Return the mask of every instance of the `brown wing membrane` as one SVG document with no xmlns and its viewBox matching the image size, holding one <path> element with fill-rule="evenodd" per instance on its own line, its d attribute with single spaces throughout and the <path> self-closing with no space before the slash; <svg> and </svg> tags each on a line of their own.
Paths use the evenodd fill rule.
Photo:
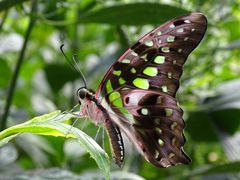
<svg viewBox="0 0 240 180">
<path fill-rule="evenodd" d="M 188 56 L 199 43 L 203 37 L 207 27 L 207 21 L 205 16 L 199 13 L 191 13 L 191 14 L 173 19 L 160 26 L 146 35 L 142 38 L 122 55 L 113 65 L 107 73 L 104 78 L 96 93 L 97 97 L 106 101 L 114 112 L 117 118 L 111 117 L 113 121 L 127 136 L 148 161 L 159 167 L 167 167 L 180 163 L 187 164 L 191 161 L 184 152 L 183 147 L 185 140 L 183 133 L 185 125 L 182 118 L 183 112 L 178 106 L 175 97 L 178 88 L 183 66 Z"/>
<path fill-rule="evenodd" d="M 124 106 L 133 116 L 135 122 L 131 126 L 133 127 L 134 133 L 132 133 L 130 139 L 137 139 L 138 144 L 134 144 L 143 152 L 145 158 L 153 164 L 160 167 L 166 167 L 177 164 L 181 163 L 186 164 L 190 163 L 190 159 L 188 157 L 184 152 L 182 148 L 185 142 L 183 131 L 185 124 L 182 118 L 183 112 L 178 106 L 175 98 L 160 92 L 149 91 L 141 90 L 125 90 L 121 92 L 124 98 Z M 123 124 L 123 121 L 118 122 Z M 121 124 L 120 127 L 125 125 Z M 137 97 L 138 101 L 135 101 Z"/>
</svg>

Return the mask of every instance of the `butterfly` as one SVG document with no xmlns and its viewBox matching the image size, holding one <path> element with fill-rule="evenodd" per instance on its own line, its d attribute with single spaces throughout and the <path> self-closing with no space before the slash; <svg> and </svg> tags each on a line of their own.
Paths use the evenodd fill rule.
<svg viewBox="0 0 240 180">
<path fill-rule="evenodd" d="M 116 164 L 122 166 L 124 159 L 124 145 L 122 137 L 123 132 L 135 146 L 139 153 L 149 162 L 158 167 L 166 167 L 173 166 L 177 164 L 188 164 L 192 161 L 184 152 L 183 147 L 186 141 L 183 132 L 185 125 L 183 118 L 183 111 L 178 105 L 176 98 L 176 92 L 179 87 L 179 80 L 183 70 L 183 66 L 189 54 L 197 47 L 204 35 L 207 28 L 207 19 L 202 13 L 192 13 L 187 15 L 174 18 L 161 25 L 141 38 L 118 59 L 113 64 L 105 75 L 95 93 L 87 89 L 86 85 L 78 89 L 77 93 L 80 105 L 81 105 L 80 116 L 87 116 L 98 125 L 103 124 L 109 137 L 112 151 Z"/>
</svg>

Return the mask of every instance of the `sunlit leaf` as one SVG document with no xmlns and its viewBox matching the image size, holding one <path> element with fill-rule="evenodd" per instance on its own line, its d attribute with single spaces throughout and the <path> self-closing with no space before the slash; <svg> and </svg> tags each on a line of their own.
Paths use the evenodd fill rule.
<svg viewBox="0 0 240 180">
<path fill-rule="evenodd" d="M 105 174 L 106 178 L 110 177 L 109 176 L 110 164 L 108 155 L 105 152 L 95 141 L 83 132 L 76 128 L 64 123 L 63 122 L 74 116 L 70 114 L 62 114 L 59 110 L 51 113 L 41 116 L 33 118 L 33 119 L 21 124 L 13 126 L 1 132 L 0 133 L 0 146 L 6 143 L 15 136 L 19 135 L 21 133 L 28 132 L 41 135 L 46 135 L 51 136 L 71 138 L 77 139 L 83 148 L 90 153 L 91 157 L 95 160 L 99 167 Z"/>
</svg>

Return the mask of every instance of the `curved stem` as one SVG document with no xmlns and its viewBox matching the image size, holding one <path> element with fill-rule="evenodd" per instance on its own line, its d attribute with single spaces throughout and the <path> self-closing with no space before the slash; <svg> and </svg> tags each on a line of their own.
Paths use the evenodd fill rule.
<svg viewBox="0 0 240 180">
<path fill-rule="evenodd" d="M 13 76 L 10 83 L 8 92 L 6 102 L 4 109 L 4 112 L 1 121 L 0 126 L 0 130 L 4 130 L 6 127 L 7 118 L 8 116 L 10 107 L 12 102 L 13 96 L 15 90 L 16 84 L 19 74 L 20 69 L 22 65 L 24 58 L 24 56 L 28 42 L 31 32 L 36 20 L 34 14 L 36 13 L 37 5 L 37 0 L 33 0 L 31 10 L 29 23 L 25 36 L 23 45 L 20 53 L 18 59 L 17 63 L 15 67 Z"/>
<path fill-rule="evenodd" d="M 116 30 L 118 34 L 122 50 L 125 50 L 126 48 L 131 46 L 131 44 L 124 30 L 121 26 L 117 26 L 116 29 Z"/>
</svg>

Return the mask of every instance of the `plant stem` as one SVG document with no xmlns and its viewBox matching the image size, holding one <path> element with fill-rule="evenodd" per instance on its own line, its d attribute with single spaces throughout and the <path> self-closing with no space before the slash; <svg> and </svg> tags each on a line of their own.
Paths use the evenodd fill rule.
<svg viewBox="0 0 240 180">
<path fill-rule="evenodd" d="M 121 52 L 123 49 L 123 52 L 126 48 L 131 46 L 131 44 L 129 40 L 127 35 L 126 34 L 124 30 L 121 26 L 117 26 L 116 30 L 118 34 L 120 43 L 121 45 Z"/>
<path fill-rule="evenodd" d="M 8 10 L 5 11 L 0 24 L 0 31 L 1 33 L 2 29 L 4 23 L 6 19 L 8 14 Z"/>
<path fill-rule="evenodd" d="M 15 90 L 16 84 L 19 74 L 20 69 L 22 65 L 24 58 L 24 56 L 28 42 L 31 32 L 36 20 L 35 15 L 37 8 L 37 0 L 33 0 L 32 3 L 30 17 L 29 23 L 25 36 L 24 41 L 17 63 L 15 67 L 13 76 L 10 83 L 9 90 L 7 96 L 6 102 L 3 115 L 1 121 L 0 126 L 0 130 L 4 130 L 6 127 L 7 118 L 9 113 L 10 107 L 12 103 L 13 95 Z"/>
</svg>

